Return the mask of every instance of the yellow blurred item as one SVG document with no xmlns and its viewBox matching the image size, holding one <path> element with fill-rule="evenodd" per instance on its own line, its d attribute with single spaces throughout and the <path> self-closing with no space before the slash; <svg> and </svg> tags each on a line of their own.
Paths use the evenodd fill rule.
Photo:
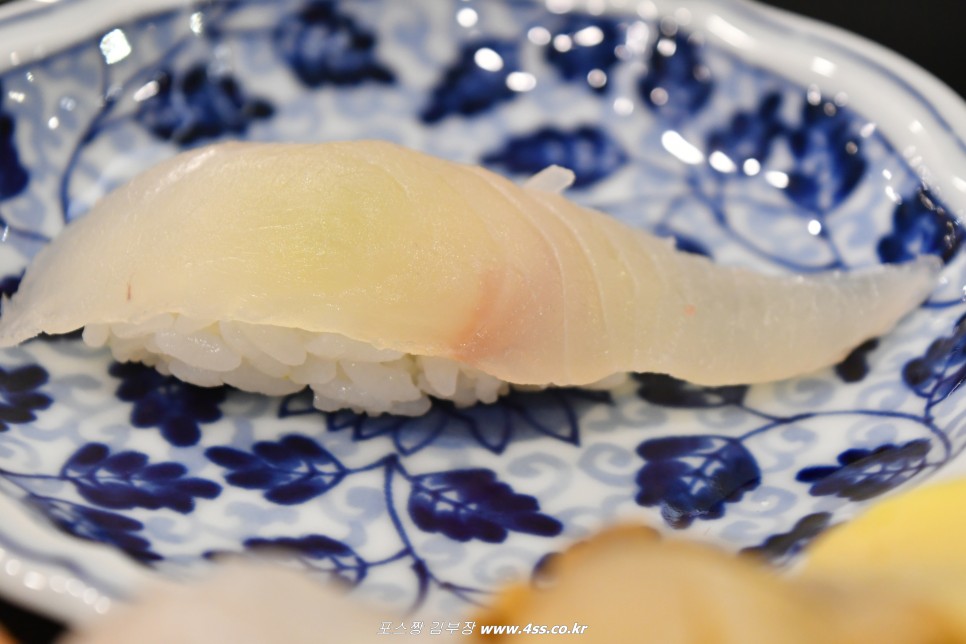
<svg viewBox="0 0 966 644">
<path fill-rule="evenodd" d="M 845 576 L 869 584 L 901 584 L 905 591 L 925 597 L 955 623 L 959 632 L 966 635 L 966 479 L 915 488 L 909 492 L 883 500 L 854 520 L 831 529 L 810 546 L 801 575 L 805 578 Z"/>
<path fill-rule="evenodd" d="M 500 594 L 492 607 L 476 617 L 478 625 L 531 625 L 530 631 L 557 625 L 588 625 L 583 634 L 560 636 L 576 643 L 744 644 L 931 643 L 963 641 L 949 623 L 926 601 L 885 585 L 855 584 L 846 577 L 802 580 L 787 579 L 753 559 L 738 557 L 701 544 L 679 540 L 662 540 L 655 531 L 639 527 L 615 528 L 575 546 L 551 561 L 538 590 L 525 583 L 512 586 Z M 547 641 L 548 635 L 523 632 L 510 635 L 477 637 L 491 641 Z"/>
</svg>

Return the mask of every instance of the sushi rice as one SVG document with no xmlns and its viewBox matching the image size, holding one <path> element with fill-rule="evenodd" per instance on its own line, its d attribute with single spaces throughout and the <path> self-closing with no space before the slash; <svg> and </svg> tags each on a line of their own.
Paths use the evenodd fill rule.
<svg viewBox="0 0 966 644">
<path fill-rule="evenodd" d="M 289 395 L 310 386 L 314 395 L 313 405 L 324 412 L 348 408 L 359 413 L 414 416 L 426 413 L 432 405 L 430 397 L 451 401 L 461 408 L 480 402 L 490 404 L 509 391 L 509 383 L 457 361 L 439 357 L 418 356 L 372 346 L 337 333 L 315 333 L 298 329 L 230 321 L 215 322 L 165 313 L 138 323 L 95 324 L 84 327 L 83 340 L 91 347 L 108 346 L 117 361 L 140 361 L 165 374 L 204 388 L 227 384 L 246 391 L 270 395 Z M 599 388 L 615 386 L 627 378 L 625 373 L 593 385 Z"/>
</svg>

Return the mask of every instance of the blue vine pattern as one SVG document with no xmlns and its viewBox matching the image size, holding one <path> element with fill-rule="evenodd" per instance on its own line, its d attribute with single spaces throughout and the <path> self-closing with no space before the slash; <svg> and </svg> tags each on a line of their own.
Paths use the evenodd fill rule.
<svg viewBox="0 0 966 644">
<path fill-rule="evenodd" d="M 431 584 L 450 591 L 469 601 L 482 590 L 452 583 L 439 578 L 414 546 L 397 502 L 398 480 L 409 486 L 406 511 L 413 525 L 426 532 L 439 532 L 458 541 L 478 540 L 487 543 L 503 543 L 511 531 L 547 537 L 558 535 L 564 529 L 560 521 L 541 512 L 538 501 L 534 497 L 516 492 L 488 469 L 468 469 L 412 474 L 396 454 L 389 454 L 365 466 L 349 469 L 309 436 L 289 434 L 276 441 L 256 442 L 249 451 L 223 446 L 209 448 L 205 454 L 211 461 L 227 469 L 226 482 L 239 488 L 263 490 L 265 499 L 273 503 L 288 505 L 304 503 L 324 494 L 349 477 L 374 470 L 382 472 L 385 507 L 402 547 L 393 555 L 378 562 L 366 562 L 348 546 L 323 535 L 308 535 L 298 538 L 253 539 L 245 542 L 247 548 L 285 549 L 300 559 L 313 560 L 312 568 L 320 560 L 329 564 L 327 570 L 344 579 L 348 571 L 352 573 L 352 583 L 359 583 L 371 567 L 406 560 L 416 577 L 418 591 L 414 606 L 420 606 Z"/>
<path fill-rule="evenodd" d="M 339 12 L 334 2 L 313 1 L 297 12 L 283 19 L 276 28 L 273 35 L 276 47 L 300 81 L 310 87 L 317 87 L 327 83 L 338 85 L 354 85 L 368 81 L 390 83 L 395 79 L 392 71 L 377 60 L 374 51 L 376 40 L 372 33 L 362 28 L 350 17 Z"/>
<path fill-rule="evenodd" d="M 46 496 L 28 495 L 25 502 L 48 518 L 58 529 L 77 538 L 87 541 L 112 545 L 138 562 L 146 565 L 161 561 L 164 557 L 152 549 L 151 541 L 140 534 L 145 528 L 144 523 L 125 515 Z"/>
<path fill-rule="evenodd" d="M 312 406 L 310 393 L 302 392 L 286 396 L 280 404 L 278 415 L 280 419 L 308 414 L 323 416 L 326 430 L 334 432 L 350 431 L 354 441 L 364 441 L 386 436 L 392 439 L 394 451 L 406 456 L 414 454 L 438 441 L 464 436 L 480 447 L 495 454 L 502 454 L 511 443 L 534 435 L 574 445 L 580 445 L 579 416 L 597 404 L 614 404 L 610 392 L 568 388 L 554 388 L 541 391 L 512 391 L 494 404 L 479 404 L 469 408 L 458 408 L 448 401 L 434 400 L 430 412 L 419 418 L 384 415 L 375 417 L 346 411 L 323 414 Z"/>
</svg>

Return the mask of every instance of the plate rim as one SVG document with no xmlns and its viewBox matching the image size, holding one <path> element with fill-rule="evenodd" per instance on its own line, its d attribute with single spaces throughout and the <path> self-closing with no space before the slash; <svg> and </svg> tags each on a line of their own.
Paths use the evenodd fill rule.
<svg viewBox="0 0 966 644">
<path fill-rule="evenodd" d="M 662 15 L 684 6 L 690 10 L 690 29 L 699 29 L 720 46 L 752 64 L 770 70 L 804 86 L 814 84 L 832 96 L 860 78 L 861 91 L 850 90 L 850 104 L 860 113 L 869 113 L 872 103 L 880 114 L 884 87 L 895 94 L 882 128 L 898 151 L 911 150 L 923 160 L 910 164 L 937 193 L 961 221 L 966 215 L 966 181 L 952 172 L 966 157 L 966 102 L 935 76 L 886 47 L 840 28 L 748 0 L 644 0 Z M 5 530 L 0 533 L 0 595 L 71 625 L 87 621 L 109 611 L 117 591 L 106 586 L 143 587 L 159 577 L 135 564 L 109 546 L 85 542 L 51 529 L 14 498 L 0 493 L 0 516 L 4 517 Z M 16 37 L 0 40 L 0 75 L 62 51 L 112 26 L 159 12 L 191 7 L 187 0 L 133 0 L 121 4 L 107 0 L 26 1 L 0 7 L 0 33 L 12 30 Z M 814 69 L 815 52 L 808 53 L 772 32 L 768 25 L 778 26 L 801 37 L 840 50 L 857 58 L 828 76 Z M 70 576 L 82 586 L 49 582 L 64 569 L 49 557 L 35 556 L 38 550 L 84 557 L 86 564 Z M 789 67 L 786 57 L 754 57 L 763 47 L 741 48 L 739 32 L 760 43 L 780 43 L 797 57 L 812 56 Z M 936 478 L 949 478 L 966 473 L 966 457 L 945 466 Z M 607 11 L 623 14 L 633 11 L 634 2 L 604 0 Z M 873 74 L 884 86 L 858 75 L 864 61 L 879 62 Z M 924 116 L 908 106 L 918 103 L 933 110 Z M 573 2 L 574 8 L 602 5 L 591 0 Z M 913 91 L 914 97 L 894 84 L 897 80 Z M 38 586 L 37 574 L 48 580 Z M 945 131 L 954 137 L 933 135 Z"/>
</svg>

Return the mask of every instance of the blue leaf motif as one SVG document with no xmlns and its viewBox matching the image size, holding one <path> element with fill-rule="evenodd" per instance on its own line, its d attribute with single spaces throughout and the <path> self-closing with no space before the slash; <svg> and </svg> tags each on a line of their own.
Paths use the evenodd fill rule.
<svg viewBox="0 0 966 644">
<path fill-rule="evenodd" d="M 197 444 L 201 435 L 201 424 L 217 421 L 221 418 L 220 404 L 226 399 L 226 388 L 204 388 L 188 384 L 170 376 L 164 376 L 151 367 L 138 363 L 113 363 L 109 369 L 111 375 L 122 380 L 115 393 L 120 400 L 133 403 L 130 422 L 136 427 L 147 428 L 156 427 L 160 429 L 162 437 L 172 445 L 183 447 Z"/>
<path fill-rule="evenodd" d="M 782 97 L 777 91 L 764 95 L 756 109 L 735 114 L 726 126 L 710 132 L 707 139 L 707 147 L 710 152 L 720 152 L 729 158 L 740 169 L 746 162 L 755 161 L 762 167 L 769 157 L 776 141 L 785 133 L 786 127 L 780 117 Z M 748 176 L 744 173 L 737 173 L 738 177 Z"/>
<path fill-rule="evenodd" d="M 923 355 L 911 360 L 905 364 L 902 373 L 903 380 L 916 394 L 928 400 L 931 406 L 946 398 L 966 381 L 966 314 L 958 319 L 951 335 L 939 338 L 931 343 Z"/>
<path fill-rule="evenodd" d="M 88 443 L 78 449 L 63 465 L 60 472 L 60 478 L 73 484 L 81 496 L 90 502 L 102 507 L 113 509 L 131 509 L 140 507 L 153 510 L 167 508 L 186 515 L 194 510 L 196 498 L 214 499 L 221 493 L 221 487 L 212 481 L 186 476 L 187 468 L 179 463 L 167 462 L 152 465 L 145 454 L 134 451 L 111 452 L 109 446 L 101 443 Z"/>
<path fill-rule="evenodd" d="M 563 17 L 560 25 L 553 30 L 556 38 L 564 37 L 569 46 L 565 47 L 551 45 L 546 47 L 545 54 L 547 61 L 556 68 L 563 78 L 569 81 L 589 81 L 595 72 L 604 73 L 599 82 L 593 82 L 590 86 L 596 91 L 601 92 L 606 89 L 607 72 L 619 61 L 616 52 L 621 42 L 622 28 L 619 22 L 613 19 L 574 12 L 570 12 Z"/>
<path fill-rule="evenodd" d="M 451 420 L 449 414 L 440 409 L 440 403 L 435 403 L 429 412 L 421 417 L 405 417 L 386 414 L 374 417 L 345 410 L 326 414 L 326 427 L 331 431 L 351 430 L 354 441 L 363 441 L 385 436 L 391 437 L 397 451 L 403 454 L 412 454 L 432 443 L 449 424 Z"/>
<path fill-rule="evenodd" d="M 586 124 L 571 131 L 548 127 L 542 128 L 530 134 L 509 139 L 501 149 L 485 155 L 483 159 L 484 163 L 499 166 L 513 173 L 532 175 L 552 165 L 558 165 L 573 170 L 576 176 L 574 186 L 579 187 L 594 184 L 606 178 L 627 163 L 627 155 L 617 142 L 603 130 Z"/>
<path fill-rule="evenodd" d="M 812 484 L 808 492 L 815 497 L 831 495 L 856 501 L 868 500 L 895 488 L 922 472 L 927 465 L 927 457 L 932 445 L 928 439 L 916 439 L 899 445 L 888 443 L 872 449 L 855 448 L 846 450 L 839 454 L 836 465 L 806 467 L 798 472 L 795 480 Z"/>
<path fill-rule="evenodd" d="M 867 376 L 869 371 L 868 360 L 868 355 L 878 347 L 879 343 L 878 339 L 873 338 L 864 342 L 851 351 L 842 361 L 835 365 L 834 369 L 837 376 L 846 383 L 858 382 L 862 380 Z"/>
<path fill-rule="evenodd" d="M 956 253 L 962 244 L 963 236 L 962 225 L 943 206 L 936 201 L 928 189 L 920 187 L 913 196 L 903 198 L 893 211 L 891 232 L 880 239 L 877 248 L 880 259 L 885 263 L 903 263 L 924 254 L 931 254 L 941 257 L 944 262 L 948 263 Z"/>
<path fill-rule="evenodd" d="M 639 81 L 638 90 L 646 105 L 657 113 L 674 119 L 683 118 L 695 113 L 704 107 L 710 98 L 713 87 L 710 70 L 703 62 L 699 53 L 699 45 L 683 31 L 678 30 L 670 36 L 666 34 L 656 39 L 651 51 L 648 73 Z"/>
<path fill-rule="evenodd" d="M 302 83 L 313 88 L 328 83 L 339 85 L 353 85 L 368 81 L 387 83 L 393 81 L 394 75 L 375 58 L 375 35 L 358 26 L 354 19 L 337 11 L 334 3 L 327 1 L 314 1 L 307 4 L 302 10 L 283 19 L 274 31 L 274 40 L 276 48 Z"/>
<path fill-rule="evenodd" d="M 288 434 L 276 442 L 264 441 L 255 443 L 250 452 L 224 446 L 208 448 L 205 453 L 209 460 L 231 471 L 226 477 L 228 483 L 241 488 L 265 490 L 264 497 L 269 501 L 283 505 L 301 504 L 326 492 L 340 482 L 346 473 L 344 466 L 331 454 L 312 439 L 298 434 Z"/>
<path fill-rule="evenodd" d="M 40 391 L 41 387 L 48 382 L 48 372 L 38 365 L 27 365 L 7 370 L 0 367 L 0 432 L 8 430 L 11 425 L 27 423 L 36 419 L 36 412 L 50 407 L 52 400 L 48 395 Z"/>
<path fill-rule="evenodd" d="M 25 189 L 29 180 L 29 174 L 22 164 L 14 141 L 15 127 L 15 122 L 12 116 L 0 109 L 0 200 L 15 196 Z M 5 96 L 0 83 L 0 98 Z"/>
<path fill-rule="evenodd" d="M 580 417 L 587 409 L 602 405 L 613 405 L 613 398 L 608 391 L 596 391 L 577 388 L 549 388 L 541 391 L 529 392 L 513 391 L 493 405 L 480 405 L 472 409 L 468 417 L 472 421 L 471 430 L 482 444 L 493 444 L 485 436 L 494 434 L 502 438 L 492 419 L 492 413 L 500 406 L 505 412 L 507 435 L 502 444 L 504 448 L 512 436 L 525 436 L 530 432 L 574 445 L 580 445 Z"/>
<path fill-rule="evenodd" d="M 699 435 L 695 436 L 673 436 L 645 441 L 638 446 L 637 452 L 647 463 L 639 470 L 636 480 L 639 489 L 635 502 L 646 507 L 659 507 L 665 521 L 673 528 L 687 528 L 695 519 L 706 520 L 719 518 L 724 515 L 726 503 L 739 501 L 745 492 L 756 488 L 760 484 L 761 472 L 755 459 L 739 440 L 724 436 Z"/>
<path fill-rule="evenodd" d="M 498 103 L 513 98 L 516 94 L 507 84 L 507 76 L 520 69 L 518 47 L 517 42 L 487 39 L 467 44 L 463 47 L 455 64 L 447 70 L 433 91 L 428 104 L 420 116 L 424 122 L 433 123 L 455 114 L 470 116 L 489 109 Z"/>
<path fill-rule="evenodd" d="M 832 514 L 828 512 L 817 512 L 802 517 L 788 532 L 772 535 L 767 538 L 759 545 L 743 549 L 743 553 L 762 556 L 774 564 L 781 564 L 789 562 L 817 537 L 825 531 L 831 524 Z"/>
<path fill-rule="evenodd" d="M 696 409 L 711 408 L 742 404 L 749 388 L 747 385 L 734 385 L 714 387 L 699 386 L 662 374 L 645 373 L 633 375 L 639 383 L 638 396 L 651 403 L 667 407 Z"/>
<path fill-rule="evenodd" d="M 11 297 L 19 288 L 23 276 L 23 272 L 16 274 L 7 275 L 0 279 L 0 296 Z"/>
<path fill-rule="evenodd" d="M 338 578 L 352 586 L 356 585 L 364 579 L 368 571 L 368 564 L 350 547 L 342 542 L 320 534 L 312 534 L 299 537 L 251 538 L 243 542 L 246 548 L 253 551 L 265 551 L 270 553 L 280 550 L 287 551 L 307 563 L 314 564 L 313 568 L 333 573 Z"/>
<path fill-rule="evenodd" d="M 861 138 L 855 130 L 857 126 L 856 121 L 830 101 L 806 101 L 803 107 L 801 125 L 789 133 L 789 145 L 795 159 L 795 166 L 787 171 L 788 183 L 784 190 L 785 196 L 812 214 L 821 215 L 827 213 L 844 201 L 853 191 L 865 174 L 867 163 L 861 151 Z"/>
<path fill-rule="evenodd" d="M 144 529 L 144 524 L 137 520 L 120 514 L 47 497 L 33 496 L 28 501 L 52 521 L 57 528 L 75 537 L 89 541 L 113 545 L 137 561 L 146 564 L 162 560 L 162 556 L 152 550 L 152 545 L 150 541 L 137 533 Z"/>
<path fill-rule="evenodd" d="M 162 71 L 154 79 L 158 89 L 155 94 L 141 103 L 135 117 L 144 127 L 158 138 L 182 145 L 186 145 L 231 134 L 238 135 L 245 133 L 252 121 L 270 116 L 275 110 L 265 99 L 248 97 L 233 76 L 225 73 L 214 74 L 205 65 L 198 63 L 177 76 L 172 72 Z"/>
<path fill-rule="evenodd" d="M 441 533 L 452 539 L 465 542 L 474 539 L 492 543 L 504 542 L 510 530 L 542 536 L 554 536 L 561 532 L 562 524 L 556 519 L 541 513 L 538 502 L 534 497 L 515 493 L 510 486 L 499 481 L 493 471 L 488 469 L 465 469 L 426 474 L 410 477 L 412 487 L 408 503 L 408 511 L 415 524 L 424 531 Z"/>
</svg>

